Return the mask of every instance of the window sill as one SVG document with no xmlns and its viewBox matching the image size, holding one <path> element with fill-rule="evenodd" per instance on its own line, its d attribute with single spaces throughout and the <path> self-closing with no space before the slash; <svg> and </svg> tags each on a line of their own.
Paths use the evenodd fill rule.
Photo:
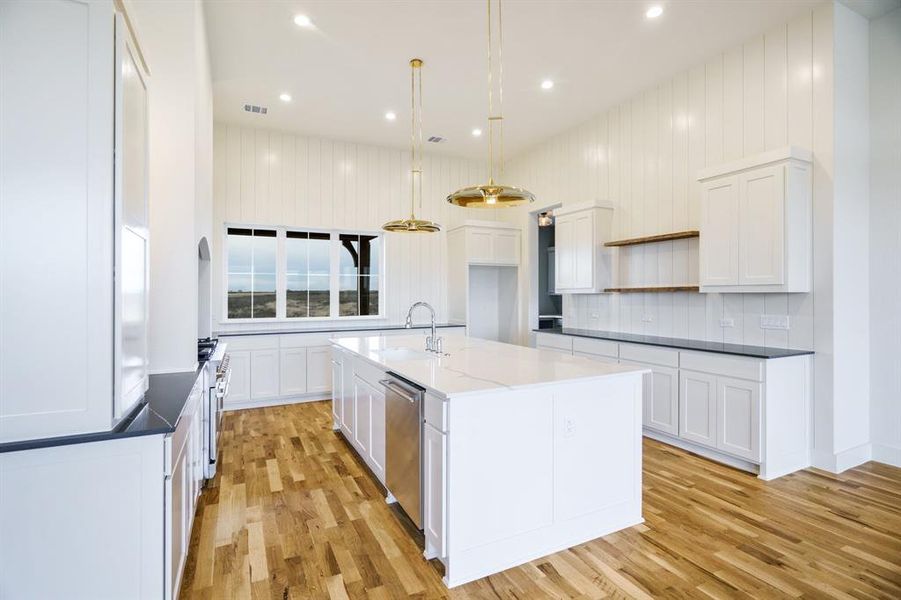
<svg viewBox="0 0 901 600">
<path fill-rule="evenodd" d="M 337 323 L 359 321 L 372 321 L 387 320 L 387 316 L 377 315 L 368 315 L 366 316 L 323 317 L 276 318 L 263 318 L 225 319 L 219 321 L 219 325 L 273 324 L 288 324 L 319 323 L 332 322 Z"/>
</svg>

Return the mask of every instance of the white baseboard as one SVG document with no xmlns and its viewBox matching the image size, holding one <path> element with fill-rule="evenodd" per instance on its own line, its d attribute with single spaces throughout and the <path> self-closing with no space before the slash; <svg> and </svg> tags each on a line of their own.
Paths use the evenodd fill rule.
<svg viewBox="0 0 901 600">
<path fill-rule="evenodd" d="M 901 468 L 901 447 L 897 447 L 888 445 L 874 443 L 872 446 L 872 460 L 893 466 Z"/>
<path fill-rule="evenodd" d="M 760 470 L 758 465 L 745 460 L 722 453 L 716 450 L 695 444 L 670 435 L 645 428 L 643 428 L 643 435 L 666 444 L 671 445 L 696 454 L 708 459 L 725 464 L 732 467 L 758 475 Z"/>
<path fill-rule="evenodd" d="M 814 457 L 813 466 L 832 473 L 837 474 L 865 463 L 873 459 L 873 451 L 870 442 L 837 453 L 831 454 L 823 452 L 815 452 Z"/>
<path fill-rule="evenodd" d="M 331 399 L 331 392 L 326 393 L 317 393 L 301 396 L 269 398 L 232 403 L 226 403 L 223 408 L 224 411 L 240 410 L 254 408 L 259 408 L 283 405 L 297 404 Z"/>
</svg>

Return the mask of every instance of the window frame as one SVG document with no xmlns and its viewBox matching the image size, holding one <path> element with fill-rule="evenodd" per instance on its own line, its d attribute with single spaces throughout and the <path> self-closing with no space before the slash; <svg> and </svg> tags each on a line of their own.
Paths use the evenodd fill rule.
<svg viewBox="0 0 901 600">
<path fill-rule="evenodd" d="M 225 222 L 222 229 L 221 272 L 222 281 L 221 292 L 221 323 L 238 324 L 245 323 L 284 323 L 371 320 L 384 320 L 386 313 L 386 249 L 387 237 L 382 230 L 377 231 L 360 229 L 336 229 L 296 226 L 275 226 L 269 225 Z M 230 228 L 247 229 L 272 230 L 276 232 L 276 316 L 256 318 L 250 317 L 232 318 L 228 316 L 228 241 Z M 324 233 L 329 235 L 329 316 L 287 317 L 287 231 L 315 233 Z M 340 316 L 340 235 L 359 235 L 374 236 L 379 239 L 380 246 L 378 282 L 378 315 L 354 315 Z"/>
</svg>

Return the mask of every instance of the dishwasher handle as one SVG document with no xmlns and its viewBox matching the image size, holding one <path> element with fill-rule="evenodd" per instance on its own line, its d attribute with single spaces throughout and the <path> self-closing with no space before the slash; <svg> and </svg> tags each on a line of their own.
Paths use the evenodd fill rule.
<svg viewBox="0 0 901 600">
<path fill-rule="evenodd" d="M 382 386 L 391 391 L 406 399 L 411 403 L 415 403 L 419 396 L 419 392 L 408 389 L 399 385 L 397 381 L 390 379 L 379 380 L 379 382 Z"/>
</svg>

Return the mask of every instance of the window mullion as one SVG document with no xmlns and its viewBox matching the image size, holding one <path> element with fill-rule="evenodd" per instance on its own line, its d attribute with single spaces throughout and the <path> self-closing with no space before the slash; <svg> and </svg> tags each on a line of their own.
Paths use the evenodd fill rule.
<svg viewBox="0 0 901 600">
<path fill-rule="evenodd" d="M 276 232 L 276 318 L 282 319 L 286 318 L 286 268 L 287 264 L 286 253 L 286 230 L 280 227 Z"/>
<path fill-rule="evenodd" d="M 340 286 L 339 283 L 340 235 L 334 231 L 330 233 L 330 294 L 330 318 L 338 318 L 340 306 L 339 295 Z"/>
</svg>

